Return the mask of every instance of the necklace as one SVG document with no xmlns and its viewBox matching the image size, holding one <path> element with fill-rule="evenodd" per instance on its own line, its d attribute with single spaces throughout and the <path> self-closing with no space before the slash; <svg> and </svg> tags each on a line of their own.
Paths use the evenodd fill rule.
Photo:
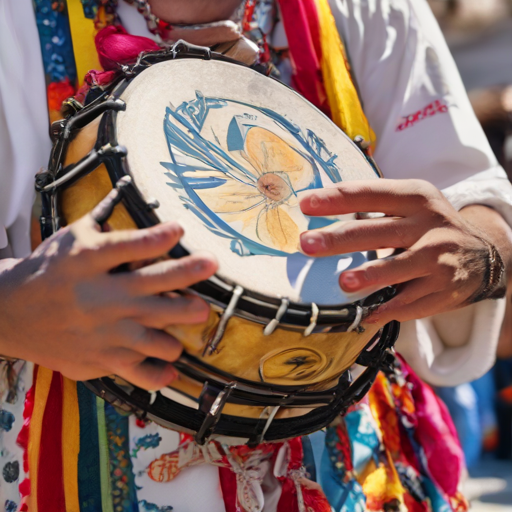
<svg viewBox="0 0 512 512">
<path fill-rule="evenodd" d="M 151 8 L 147 0 L 125 0 L 125 2 L 131 5 L 135 5 L 139 13 L 143 16 L 146 21 L 149 31 L 153 34 L 161 37 L 161 30 L 158 29 L 163 25 L 167 30 L 170 24 L 163 22 L 151 12 Z"/>
</svg>

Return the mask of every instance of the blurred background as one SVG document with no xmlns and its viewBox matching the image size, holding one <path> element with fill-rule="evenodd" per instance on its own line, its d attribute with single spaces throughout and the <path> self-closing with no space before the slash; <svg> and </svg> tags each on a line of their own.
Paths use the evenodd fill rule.
<svg viewBox="0 0 512 512">
<path fill-rule="evenodd" d="M 494 152 L 512 181 L 512 0 L 428 0 L 439 22 L 460 72 L 474 108 Z M 496 366 L 478 381 L 452 388 L 437 389 L 438 393 L 448 406 L 457 428 L 466 457 L 470 476 L 466 484 L 465 491 L 473 506 L 471 510 L 478 512 L 512 512 L 512 326 L 509 332 L 502 332 Z M 509 320 L 512 325 L 512 308 L 508 309 Z"/>
</svg>

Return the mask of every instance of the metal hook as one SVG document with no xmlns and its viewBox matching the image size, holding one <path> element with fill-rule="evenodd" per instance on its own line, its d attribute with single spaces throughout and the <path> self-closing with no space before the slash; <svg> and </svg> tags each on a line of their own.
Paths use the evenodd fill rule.
<svg viewBox="0 0 512 512">
<path fill-rule="evenodd" d="M 286 312 L 290 302 L 287 298 L 283 298 L 276 314 L 275 318 L 270 321 L 264 329 L 263 333 L 265 337 L 272 334 L 279 324 L 281 319 Z"/>
<path fill-rule="evenodd" d="M 348 327 L 346 332 L 351 332 L 358 329 L 363 315 L 363 308 L 357 305 L 356 316 L 352 324 Z"/>
<path fill-rule="evenodd" d="M 233 315 L 235 311 L 238 302 L 244 291 L 243 287 L 237 285 L 233 291 L 233 294 L 227 307 L 224 311 L 221 317 L 214 336 L 213 338 L 207 346 L 203 354 L 204 355 L 209 348 L 210 356 L 216 349 L 223 336 L 229 320 Z"/>
<path fill-rule="evenodd" d="M 307 336 L 311 335 L 315 327 L 316 327 L 319 313 L 319 309 L 317 305 L 313 302 L 311 305 L 312 310 L 312 314 L 310 319 L 310 323 L 308 327 L 304 330 L 303 336 L 307 337 Z"/>
</svg>

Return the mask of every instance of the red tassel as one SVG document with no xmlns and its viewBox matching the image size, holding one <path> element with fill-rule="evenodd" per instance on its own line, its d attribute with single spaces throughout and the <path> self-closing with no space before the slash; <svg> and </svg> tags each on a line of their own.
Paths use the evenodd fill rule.
<svg viewBox="0 0 512 512">
<path fill-rule="evenodd" d="M 283 22 L 289 46 L 290 55 L 295 69 L 293 77 L 294 86 L 299 93 L 330 117 L 330 110 L 324 86 L 320 63 L 321 55 L 319 37 L 319 23 L 316 8 L 309 0 L 279 0 L 279 5 L 281 10 Z"/>
<path fill-rule="evenodd" d="M 145 37 L 131 35 L 121 26 L 108 26 L 98 32 L 95 38 L 95 42 L 100 63 L 104 70 L 115 70 L 119 69 L 120 65 L 133 63 L 141 52 L 158 50 L 161 48 L 152 40 Z"/>
</svg>

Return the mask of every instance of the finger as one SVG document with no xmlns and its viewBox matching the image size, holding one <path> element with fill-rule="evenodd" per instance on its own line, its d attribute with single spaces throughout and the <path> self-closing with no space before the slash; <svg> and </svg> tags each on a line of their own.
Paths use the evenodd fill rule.
<svg viewBox="0 0 512 512">
<path fill-rule="evenodd" d="M 156 358 L 168 362 L 176 361 L 181 355 L 183 348 L 181 344 L 177 339 L 165 332 L 157 329 L 141 328 L 136 337 L 131 339 L 128 347 L 123 347 L 140 354 L 143 358 L 147 357 Z"/>
<path fill-rule="evenodd" d="M 133 295 L 150 295 L 175 290 L 184 289 L 200 281 L 205 280 L 215 273 L 218 267 L 217 260 L 211 255 L 198 253 L 193 255 L 174 260 L 161 261 L 129 273 L 115 275 L 114 278 Z"/>
<path fill-rule="evenodd" d="M 208 304 L 198 296 L 189 295 L 172 298 L 163 296 L 145 297 L 136 301 L 136 313 L 132 314 L 131 318 L 144 326 L 158 329 L 162 329 L 173 324 L 195 324 L 204 322 L 208 319 L 210 308 Z"/>
<path fill-rule="evenodd" d="M 93 210 L 91 213 L 91 217 L 98 226 L 102 226 L 111 216 L 115 207 L 121 200 L 121 194 L 118 189 L 114 188 L 109 193 Z"/>
<path fill-rule="evenodd" d="M 163 388 L 178 378 L 178 372 L 171 364 L 161 360 L 149 358 L 143 361 L 137 365 L 123 370 L 119 376 L 131 383 L 141 388 L 151 391 L 155 391 Z"/>
<path fill-rule="evenodd" d="M 382 248 L 409 248 L 422 237 L 428 228 L 423 224 L 418 223 L 413 220 L 394 217 L 386 217 L 384 218 L 357 220 L 337 223 L 325 228 L 313 230 L 302 233 L 300 237 L 302 250 L 305 254 L 320 257 L 329 256 L 338 254 L 381 249 Z"/>
<path fill-rule="evenodd" d="M 341 288 L 346 292 L 352 293 L 362 291 L 366 289 L 379 289 L 389 286 L 395 285 L 423 277 L 428 276 L 432 274 L 431 267 L 429 263 L 427 255 L 416 251 L 408 250 L 398 255 L 379 260 L 371 261 L 366 263 L 356 268 L 341 273 L 339 280 Z"/>
<path fill-rule="evenodd" d="M 437 314 L 441 311 L 448 311 L 460 307 L 461 302 L 455 300 L 444 290 L 429 293 L 425 288 L 422 292 L 416 285 L 416 283 L 411 283 L 411 289 L 404 288 L 404 294 L 399 293 L 395 298 L 379 307 L 366 321 L 368 323 L 383 325 L 393 320 L 404 322 L 411 320 L 423 318 Z M 427 284 L 421 278 L 422 285 Z"/>
<path fill-rule="evenodd" d="M 325 216 L 364 212 L 381 212 L 388 215 L 405 217 L 413 214 L 423 208 L 426 202 L 433 197 L 440 197 L 440 192 L 427 182 L 420 180 L 395 180 L 378 179 L 374 180 L 362 180 L 342 182 L 333 187 L 317 189 L 303 193 L 300 202 L 300 206 L 303 213 L 312 216 Z"/>
<path fill-rule="evenodd" d="M 156 258 L 165 254 L 176 245 L 183 234 L 183 230 L 177 222 L 168 222 L 144 229 L 138 230 L 123 230 L 104 233 L 98 233 L 91 229 L 92 218 L 88 218 L 83 223 L 79 221 L 70 227 L 78 243 L 76 253 L 84 262 L 88 269 L 93 272 L 106 271 L 125 263 Z"/>
</svg>

